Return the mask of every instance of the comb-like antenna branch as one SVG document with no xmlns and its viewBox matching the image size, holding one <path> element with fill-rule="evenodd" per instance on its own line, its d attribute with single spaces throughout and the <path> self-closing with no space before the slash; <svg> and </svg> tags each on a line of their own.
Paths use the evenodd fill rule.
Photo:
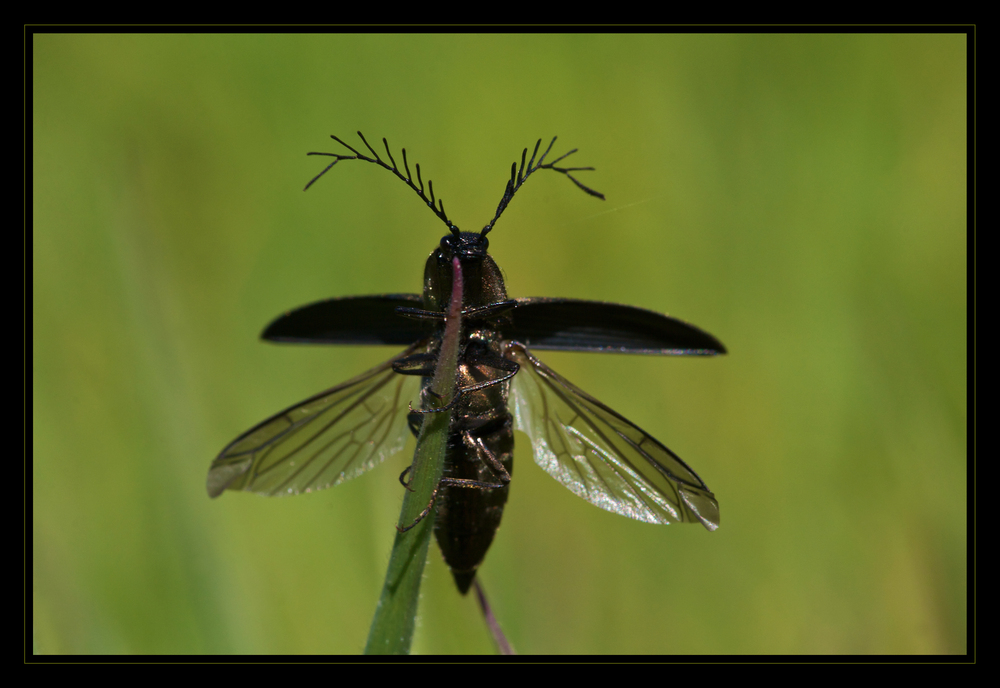
<svg viewBox="0 0 1000 688">
<path fill-rule="evenodd" d="M 571 150 L 550 163 L 544 163 L 544 160 L 551 150 L 557 137 L 554 137 L 536 164 L 535 159 L 542 140 L 537 141 L 530 160 L 526 164 L 527 148 L 523 149 L 521 161 L 520 171 L 516 161 L 512 164 L 511 176 L 506 185 L 505 190 L 493 219 L 481 230 L 480 234 L 485 236 L 493 227 L 510 202 L 516 192 L 532 173 L 540 169 L 550 169 L 565 175 L 577 186 L 588 194 L 604 200 L 604 195 L 597 191 L 586 186 L 579 181 L 569 173 L 579 171 L 593 171 L 594 167 L 580 167 L 560 168 L 555 165 L 578 150 Z"/>
<path fill-rule="evenodd" d="M 446 215 L 442 201 L 438 198 L 436 206 L 433 190 L 432 182 L 428 180 L 428 187 L 430 194 L 430 200 L 425 194 L 419 164 L 415 165 L 419 184 L 419 188 L 412 183 L 405 147 L 402 152 L 406 174 L 401 173 L 391 153 L 386 138 L 382 139 L 391 166 L 382 160 L 377 153 L 369 144 L 362 133 L 358 131 L 359 136 L 374 158 L 368 157 L 346 143 L 334 135 L 330 135 L 333 139 L 351 151 L 354 155 L 348 155 L 320 152 L 310 152 L 306 155 L 316 155 L 334 157 L 333 161 L 317 175 L 305 186 L 305 191 L 341 160 L 361 160 L 378 165 L 390 171 L 407 184 L 425 203 L 455 236 L 460 233 L 459 228 L 452 223 Z"/>
</svg>

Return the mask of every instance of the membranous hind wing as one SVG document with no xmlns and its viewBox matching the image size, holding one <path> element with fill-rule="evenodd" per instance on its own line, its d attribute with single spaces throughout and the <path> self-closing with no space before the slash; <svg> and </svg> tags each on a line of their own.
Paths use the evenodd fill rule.
<svg viewBox="0 0 1000 688">
<path fill-rule="evenodd" d="M 296 494 L 326 488 L 360 475 L 403 448 L 410 434 L 407 423 L 408 404 L 418 398 L 420 377 L 399 375 L 393 372 L 392 363 L 397 359 L 427 350 L 428 342 L 422 341 L 412 345 L 400 354 L 353 379 L 312 397 L 269 418 L 240 436 L 224 449 L 211 465 L 207 480 L 207 491 L 214 498 L 227 489 L 248 491 L 270 496 Z"/>
<path fill-rule="evenodd" d="M 516 428 L 526 433 L 532 442 L 535 461 L 553 477 L 577 495 L 608 511 L 650 523 L 699 522 L 711 531 L 719 526 L 719 509 L 715 497 L 698 475 L 668 448 L 631 422 L 554 372 L 517 342 L 508 344 L 506 355 L 522 367 L 513 380 L 510 397 Z"/>
</svg>

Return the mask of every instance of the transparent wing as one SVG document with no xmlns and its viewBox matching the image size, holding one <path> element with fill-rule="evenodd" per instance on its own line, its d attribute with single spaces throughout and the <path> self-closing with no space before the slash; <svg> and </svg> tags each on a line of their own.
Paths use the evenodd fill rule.
<svg viewBox="0 0 1000 688">
<path fill-rule="evenodd" d="M 605 510 L 650 523 L 700 522 L 711 531 L 719 526 L 718 502 L 705 484 L 676 454 L 625 418 L 570 383 L 537 359 L 520 344 L 511 343 L 506 354 L 522 366 L 512 380 L 511 396 L 515 427 L 528 435 L 532 442 L 535 461 L 549 474 L 577 495 Z"/>
<path fill-rule="evenodd" d="M 303 493 L 332 486 L 361 474 L 402 449 L 409 434 L 407 423 L 408 404 L 416 399 L 422 378 L 394 373 L 391 366 L 395 360 L 426 348 L 428 342 L 424 341 L 410 347 L 402 353 L 355 378 L 310 398 L 277 414 L 254 427 L 229 444 L 212 463 L 207 477 L 207 491 L 214 498 L 227 489 L 249 491 L 270 496 Z"/>
</svg>

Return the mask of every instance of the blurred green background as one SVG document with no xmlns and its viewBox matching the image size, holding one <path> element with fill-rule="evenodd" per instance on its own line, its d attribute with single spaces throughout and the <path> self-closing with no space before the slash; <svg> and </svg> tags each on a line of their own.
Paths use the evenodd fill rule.
<svg viewBox="0 0 1000 688">
<path fill-rule="evenodd" d="M 231 493 L 210 501 L 203 486 L 209 464 L 225 444 L 266 416 L 359 373 L 396 352 L 389 348 L 276 346 L 259 341 L 261 328 L 284 310 L 330 296 L 419 291 L 423 263 L 445 229 L 397 179 L 369 164 L 343 163 L 306 194 L 301 188 L 325 163 L 306 151 L 340 151 L 328 134 L 356 143 L 355 131 L 409 149 L 460 228 L 476 231 L 492 216 L 513 161 L 538 138 L 560 135 L 554 151 L 580 148 L 572 163 L 597 167 L 579 178 L 608 196 L 601 203 L 554 174 L 538 174 L 522 189 L 489 238 L 511 296 L 560 296 L 621 302 L 676 315 L 720 337 L 731 355 L 708 360 L 542 353 L 551 367 L 662 440 L 697 470 L 721 502 L 722 528 L 644 525 L 600 510 L 575 497 L 534 465 L 521 434 L 505 521 L 479 574 L 508 636 L 521 653 L 965 653 L 967 645 L 967 43 L 964 35 L 35 35 L 32 40 L 32 589 L 33 642 L 36 653 L 360 653 L 378 597 L 403 493 L 397 481 L 408 454 L 336 489 L 283 500 Z M 494 651 L 473 598 L 461 598 L 432 544 L 414 652 L 487 653 Z"/>
</svg>

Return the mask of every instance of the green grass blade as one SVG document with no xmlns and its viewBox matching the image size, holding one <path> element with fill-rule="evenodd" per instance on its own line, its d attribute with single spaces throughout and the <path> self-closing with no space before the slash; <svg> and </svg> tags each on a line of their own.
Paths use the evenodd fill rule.
<svg viewBox="0 0 1000 688">
<path fill-rule="evenodd" d="M 383 589 L 370 631 L 364 654 L 408 654 L 412 639 L 422 573 L 426 560 L 434 518 L 433 508 L 428 515 L 406 532 L 397 532 Z M 425 414 L 412 466 L 410 488 L 405 495 L 398 528 L 409 527 L 430 504 L 442 475 L 452 414 L 451 410 Z M 461 265 L 457 258 L 453 258 L 452 292 L 444 334 L 431 387 L 433 393 L 430 404 L 439 407 L 446 406 L 445 400 L 452 400 L 456 391 L 456 384 L 463 298 L 463 282 Z"/>
<path fill-rule="evenodd" d="M 413 634 L 421 579 L 433 528 L 434 510 L 411 529 L 404 533 L 397 532 L 382 592 L 371 628 L 364 654 L 408 654 Z M 407 491 L 400 516 L 399 527 L 411 525 L 429 503 L 442 473 L 451 413 L 427 414 L 419 437 L 413 463 L 412 492 Z"/>
</svg>

